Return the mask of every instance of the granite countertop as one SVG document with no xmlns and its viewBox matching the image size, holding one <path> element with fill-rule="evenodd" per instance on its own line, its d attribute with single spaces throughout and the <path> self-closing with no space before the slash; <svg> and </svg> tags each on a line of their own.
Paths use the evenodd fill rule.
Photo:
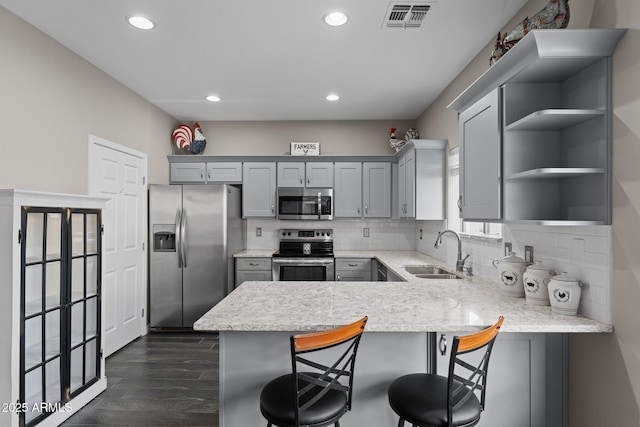
<svg viewBox="0 0 640 427">
<path fill-rule="evenodd" d="M 270 258 L 276 250 L 272 249 L 255 249 L 251 250 L 243 250 L 234 254 L 233 257 L 236 258 Z"/>
<path fill-rule="evenodd" d="M 403 265 L 431 264 L 453 269 L 438 260 L 414 251 L 336 251 L 336 257 L 375 257 L 407 282 L 245 282 L 196 322 L 193 329 L 219 331 L 303 331 L 322 330 L 349 323 L 364 315 L 370 316 L 366 331 L 373 332 L 464 332 L 477 330 L 494 323 L 500 315 L 505 316 L 502 332 L 535 332 L 550 333 L 611 332 L 613 326 L 579 316 L 552 315 L 550 307 L 527 305 L 525 299 L 503 295 L 498 291 L 496 282 L 477 277 L 466 277 L 462 280 L 441 280 L 419 279 L 406 272 Z"/>
</svg>

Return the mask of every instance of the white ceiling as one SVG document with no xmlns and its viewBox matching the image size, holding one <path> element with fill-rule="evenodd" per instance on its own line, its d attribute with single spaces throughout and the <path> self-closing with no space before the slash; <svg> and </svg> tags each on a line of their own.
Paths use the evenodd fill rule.
<svg viewBox="0 0 640 427">
<path fill-rule="evenodd" d="M 383 120 L 416 119 L 475 55 L 484 47 L 527 0 L 449 0 L 427 1 L 432 6 L 420 29 L 385 28 L 383 22 L 390 0 L 75 0 L 0 0 L 0 4 L 72 50 L 160 108 L 180 120 Z M 136 30 L 126 22 L 127 16 L 142 14 L 155 21 L 156 27 L 150 31 Z M 322 21 L 325 14 L 336 9 L 345 12 L 350 20 L 343 27 L 329 27 Z M 341 100 L 332 103 L 324 100 L 329 92 L 339 93 Z M 218 94 L 223 100 L 214 104 L 204 99 L 209 94 Z"/>
</svg>

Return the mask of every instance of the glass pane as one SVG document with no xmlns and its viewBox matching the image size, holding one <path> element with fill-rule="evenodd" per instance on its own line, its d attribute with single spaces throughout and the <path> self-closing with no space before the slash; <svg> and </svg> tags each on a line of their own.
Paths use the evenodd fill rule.
<svg viewBox="0 0 640 427">
<path fill-rule="evenodd" d="M 71 324 L 71 345 L 74 346 L 84 341 L 83 335 L 84 329 L 84 302 L 73 304 L 72 309 L 71 317 L 72 315 Z"/>
<path fill-rule="evenodd" d="M 71 279 L 72 283 L 72 301 L 77 301 L 84 298 L 84 258 L 78 258 L 72 260 L 72 275 Z"/>
<path fill-rule="evenodd" d="M 87 310 L 86 315 L 86 339 L 96 336 L 97 332 L 97 317 L 98 319 L 97 310 L 97 298 L 90 298 L 86 303 Z"/>
<path fill-rule="evenodd" d="M 52 311 L 45 314 L 45 335 L 46 339 L 45 344 L 45 356 L 47 359 L 52 357 L 61 353 L 60 342 L 61 338 L 60 333 L 61 328 L 60 321 L 60 309 Z"/>
<path fill-rule="evenodd" d="M 86 214 L 87 224 L 87 253 L 92 254 L 97 253 L 98 224 L 98 218 L 97 214 Z"/>
<path fill-rule="evenodd" d="M 42 315 L 25 320 L 25 369 L 28 369 L 42 362 Z"/>
<path fill-rule="evenodd" d="M 87 297 L 97 294 L 97 282 L 98 274 L 97 270 L 98 266 L 98 260 L 97 256 L 91 256 L 86 258 L 87 268 Z"/>
<path fill-rule="evenodd" d="M 60 306 L 61 302 L 61 288 L 60 284 L 61 280 L 61 261 L 56 261 L 54 262 L 50 262 L 46 264 L 46 280 L 45 284 L 46 296 L 46 308 L 48 309 Z"/>
<path fill-rule="evenodd" d="M 83 370 L 83 345 L 71 351 L 71 370 L 70 372 L 71 376 L 70 380 L 71 392 L 74 392 L 75 390 L 83 385 L 83 380 L 82 376 Z"/>
<path fill-rule="evenodd" d="M 71 217 L 72 253 L 73 256 L 84 255 L 84 214 L 78 213 L 74 213 Z"/>
<path fill-rule="evenodd" d="M 25 315 L 28 316 L 42 311 L 42 267 L 41 263 L 36 265 L 28 266 L 25 269 Z"/>
<path fill-rule="evenodd" d="M 45 395 L 46 402 L 57 402 L 62 400 L 61 381 L 61 376 L 60 357 L 52 360 L 45 365 Z"/>
<path fill-rule="evenodd" d="M 28 213 L 27 216 L 26 243 L 26 261 L 29 262 L 39 261 L 43 259 L 43 255 L 42 251 L 43 247 L 44 215 L 43 213 Z"/>
<path fill-rule="evenodd" d="M 85 382 L 89 381 L 97 376 L 96 365 L 97 367 L 97 361 L 96 359 L 97 353 L 96 349 L 97 345 L 97 340 L 94 339 L 87 343 L 85 347 L 86 349 L 86 355 L 85 378 Z"/>
<path fill-rule="evenodd" d="M 46 252 L 46 257 L 48 260 L 61 258 L 62 246 L 62 213 L 47 213 L 47 229 Z"/>
<path fill-rule="evenodd" d="M 42 401 L 43 403 L 42 382 L 42 368 L 38 368 L 25 375 L 25 402 L 30 410 L 35 404 L 39 406 Z M 40 415 L 40 411 L 30 412 L 30 411 L 25 414 L 27 422 L 32 419 Z"/>
</svg>

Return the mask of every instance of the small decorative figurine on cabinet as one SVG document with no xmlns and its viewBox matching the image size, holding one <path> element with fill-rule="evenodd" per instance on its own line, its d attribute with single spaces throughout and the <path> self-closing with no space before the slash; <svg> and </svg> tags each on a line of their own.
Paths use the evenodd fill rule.
<svg viewBox="0 0 640 427">
<path fill-rule="evenodd" d="M 398 151 L 406 144 L 406 140 L 404 140 L 398 139 L 395 133 L 397 129 L 398 128 L 391 128 L 390 131 L 390 136 L 389 143 L 392 148 L 397 152 Z"/>
<path fill-rule="evenodd" d="M 508 33 L 498 33 L 495 46 L 490 59 L 490 65 L 492 65 L 499 59 L 521 39 L 530 31 L 536 29 L 553 29 L 566 28 L 570 18 L 570 14 L 568 0 L 550 0 L 548 4 L 531 18 L 527 17 Z"/>
</svg>

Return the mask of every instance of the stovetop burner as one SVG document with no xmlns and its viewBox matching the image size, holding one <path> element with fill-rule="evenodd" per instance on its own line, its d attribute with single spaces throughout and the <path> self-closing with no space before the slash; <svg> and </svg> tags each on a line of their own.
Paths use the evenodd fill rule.
<svg viewBox="0 0 640 427">
<path fill-rule="evenodd" d="M 279 250 L 272 255 L 277 258 L 279 257 L 296 258 L 300 257 L 309 258 L 320 258 L 333 257 L 333 229 L 282 229 L 278 231 L 280 237 Z"/>
</svg>

